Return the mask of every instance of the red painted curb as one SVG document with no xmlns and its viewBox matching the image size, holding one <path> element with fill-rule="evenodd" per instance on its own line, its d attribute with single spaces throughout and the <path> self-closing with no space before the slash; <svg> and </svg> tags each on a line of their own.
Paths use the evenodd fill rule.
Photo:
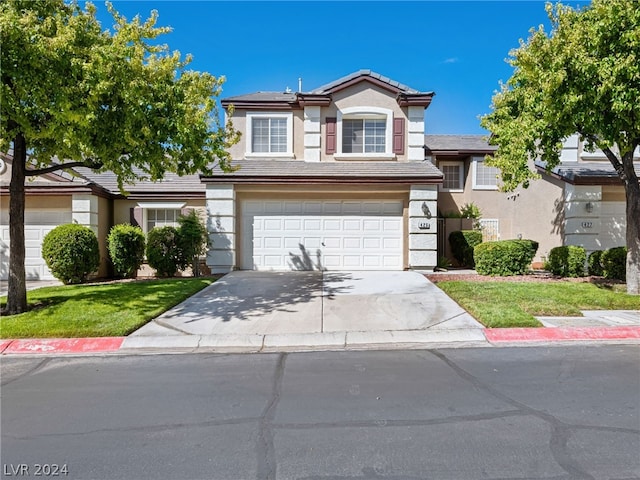
<svg viewBox="0 0 640 480">
<path fill-rule="evenodd" d="M 60 353 L 89 353 L 117 351 L 123 342 L 125 337 L 97 337 L 95 338 L 46 339 L 27 339 L 13 340 L 2 353 L 7 354 Z"/>
<path fill-rule="evenodd" d="M 3 353 L 6 349 L 13 341 L 14 340 L 3 340 L 1 341 L 0 342 L 0 353 Z"/>
<path fill-rule="evenodd" d="M 580 340 L 611 340 L 640 339 L 640 327 L 636 326 L 618 326 L 616 327 L 558 327 L 536 328 L 505 328 L 485 329 L 484 333 L 487 340 L 492 343 L 509 342 L 563 341 Z"/>
</svg>

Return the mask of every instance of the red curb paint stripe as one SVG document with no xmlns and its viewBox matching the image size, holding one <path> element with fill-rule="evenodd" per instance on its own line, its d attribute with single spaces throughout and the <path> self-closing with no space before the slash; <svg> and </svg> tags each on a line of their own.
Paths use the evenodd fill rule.
<svg viewBox="0 0 640 480">
<path fill-rule="evenodd" d="M 569 327 L 527 328 L 484 329 L 485 336 L 489 342 L 525 342 L 548 341 L 594 340 L 610 340 L 633 339 L 640 339 L 640 327 L 636 326 L 619 326 L 615 327 L 577 327 L 573 328 Z"/>
<path fill-rule="evenodd" d="M 0 353 L 3 353 L 9 346 L 13 341 L 14 340 L 2 340 L 4 341 L 0 341 Z"/>
<path fill-rule="evenodd" d="M 23 339 L 14 341 L 1 353 L 10 354 L 45 353 L 77 353 L 106 352 L 117 351 L 124 341 L 124 337 L 98 337 L 94 338 L 49 339 Z"/>
</svg>

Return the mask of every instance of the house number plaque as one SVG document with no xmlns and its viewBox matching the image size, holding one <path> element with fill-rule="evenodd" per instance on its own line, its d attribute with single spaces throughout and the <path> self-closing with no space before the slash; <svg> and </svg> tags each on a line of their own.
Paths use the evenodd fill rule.
<svg viewBox="0 0 640 480">
<path fill-rule="evenodd" d="M 430 222 L 419 222 L 418 224 L 418 228 L 421 229 L 430 229 Z"/>
<path fill-rule="evenodd" d="M 593 226 L 593 222 L 587 221 L 583 222 L 582 221 L 581 226 L 584 228 L 592 228 Z"/>
</svg>

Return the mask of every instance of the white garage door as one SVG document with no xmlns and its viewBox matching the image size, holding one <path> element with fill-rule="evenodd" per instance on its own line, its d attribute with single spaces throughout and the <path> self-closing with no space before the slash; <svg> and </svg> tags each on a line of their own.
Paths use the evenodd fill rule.
<svg viewBox="0 0 640 480">
<path fill-rule="evenodd" d="M 400 270 L 403 266 L 403 236 L 402 201 L 379 201 L 375 200 L 359 201 L 246 200 L 241 204 L 242 220 L 242 249 L 240 265 L 241 269 L 272 270 L 308 270 L 312 269 L 341 270 Z"/>
<path fill-rule="evenodd" d="M 42 210 L 37 212 L 29 211 L 25 212 L 25 264 L 27 280 L 55 280 L 42 257 L 42 242 L 46 234 L 58 225 L 71 222 L 71 213 L 66 211 Z M 8 279 L 10 241 L 8 222 L 8 214 L 3 211 L 0 232 L 0 279 L 4 280 Z"/>
</svg>

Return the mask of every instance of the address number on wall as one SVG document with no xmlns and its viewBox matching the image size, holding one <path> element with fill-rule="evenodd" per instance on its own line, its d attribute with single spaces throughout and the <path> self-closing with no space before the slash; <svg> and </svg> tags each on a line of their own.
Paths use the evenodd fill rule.
<svg viewBox="0 0 640 480">
<path fill-rule="evenodd" d="M 587 221 L 585 221 L 581 223 L 581 226 L 584 228 L 592 228 L 593 226 L 593 222 Z"/>
</svg>

